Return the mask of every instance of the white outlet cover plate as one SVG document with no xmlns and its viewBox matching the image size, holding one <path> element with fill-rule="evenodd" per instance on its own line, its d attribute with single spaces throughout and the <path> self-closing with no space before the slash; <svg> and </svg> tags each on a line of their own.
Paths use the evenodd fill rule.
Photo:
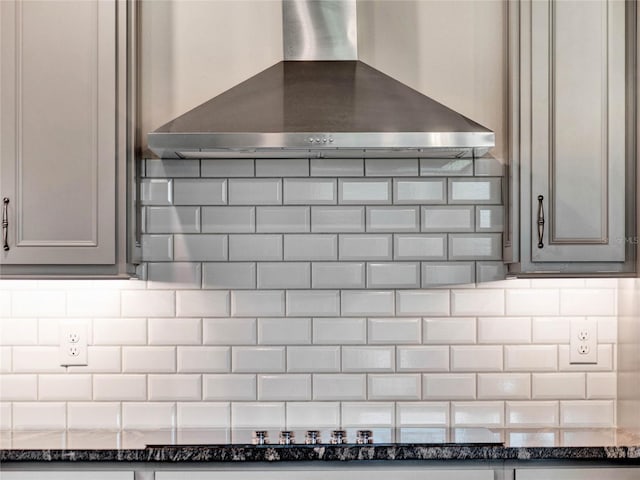
<svg viewBox="0 0 640 480">
<path fill-rule="evenodd" d="M 84 366 L 88 365 L 88 332 L 87 323 L 83 321 L 61 321 L 59 331 L 59 360 L 61 366 Z M 79 353 L 75 356 L 71 355 L 70 351 L 72 347 Z M 77 341 L 71 341 L 77 339 Z"/>
<path fill-rule="evenodd" d="M 570 356 L 569 364 L 597 364 L 597 321 L 593 319 L 571 319 Z M 586 349 L 586 354 L 580 352 Z"/>
</svg>

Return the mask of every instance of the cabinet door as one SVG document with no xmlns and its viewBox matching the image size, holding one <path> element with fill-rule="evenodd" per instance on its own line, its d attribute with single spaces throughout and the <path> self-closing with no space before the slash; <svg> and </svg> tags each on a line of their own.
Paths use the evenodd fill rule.
<svg viewBox="0 0 640 480">
<path fill-rule="evenodd" d="M 582 0 L 537 0 L 522 2 L 523 29 L 530 28 L 529 37 L 522 40 L 521 53 L 523 64 L 521 83 L 523 96 L 530 92 L 530 98 L 523 98 L 522 113 L 525 117 L 521 130 L 523 167 L 522 176 L 523 208 L 523 223 L 528 222 L 531 262 L 623 262 L 625 258 L 625 171 L 626 139 L 625 2 L 617 0 L 600 0 L 586 2 Z M 544 214 L 544 226 L 538 224 Z M 524 24 L 530 16 L 530 27 Z"/>
<path fill-rule="evenodd" d="M 0 5 L 0 197 L 8 197 L 8 251 L 0 250 L 0 264 L 91 264 L 115 264 L 116 222 L 116 0 L 52 1 L 1 0 Z"/>
<path fill-rule="evenodd" d="M 494 470 L 448 469 L 435 469 L 424 467 L 419 469 L 405 468 L 397 465 L 392 468 L 375 469 L 367 468 L 350 468 L 333 465 L 332 468 L 325 468 L 316 470 L 306 469 L 302 470 L 288 469 L 262 469 L 259 473 L 260 478 L 266 480 L 325 480 L 329 478 L 333 480 L 387 480 L 391 479 L 398 480 L 494 480 Z M 193 471 L 158 471 L 155 475 L 155 480 L 249 480 L 256 476 L 256 470 L 234 471 L 227 470 L 223 471 L 197 472 Z"/>
</svg>

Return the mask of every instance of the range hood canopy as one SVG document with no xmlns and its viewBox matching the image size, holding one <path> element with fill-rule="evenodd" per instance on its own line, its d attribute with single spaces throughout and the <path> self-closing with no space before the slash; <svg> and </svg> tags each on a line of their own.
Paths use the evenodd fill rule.
<svg viewBox="0 0 640 480">
<path fill-rule="evenodd" d="M 328 158 L 410 156 L 446 158 L 480 156 L 495 144 L 494 133 L 488 129 L 364 63 L 357 60 L 356 0 L 283 0 L 284 60 L 166 124 L 148 135 L 149 148 L 162 158 L 212 158 L 323 157 Z"/>
</svg>

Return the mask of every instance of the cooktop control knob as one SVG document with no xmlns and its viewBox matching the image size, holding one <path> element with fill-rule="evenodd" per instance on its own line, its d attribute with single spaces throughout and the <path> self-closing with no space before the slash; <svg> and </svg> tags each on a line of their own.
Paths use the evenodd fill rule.
<svg viewBox="0 0 640 480">
<path fill-rule="evenodd" d="M 357 437 L 356 442 L 359 444 L 372 444 L 373 442 L 373 438 L 372 431 L 370 430 L 361 430 L 357 431 Z"/>
<path fill-rule="evenodd" d="M 347 443 L 347 438 L 346 431 L 344 430 L 333 430 L 332 433 L 331 444 L 343 444 Z"/>
<path fill-rule="evenodd" d="M 305 444 L 310 445 L 315 445 L 321 443 L 320 440 L 320 432 L 316 430 L 310 430 L 306 432 Z"/>
<path fill-rule="evenodd" d="M 290 445 L 294 443 L 294 432 L 290 431 L 282 431 L 280 432 L 279 443 L 282 445 Z"/>
<path fill-rule="evenodd" d="M 254 433 L 253 440 L 253 444 L 256 445 L 264 445 L 269 443 L 268 435 L 268 431 L 255 431 Z"/>
</svg>

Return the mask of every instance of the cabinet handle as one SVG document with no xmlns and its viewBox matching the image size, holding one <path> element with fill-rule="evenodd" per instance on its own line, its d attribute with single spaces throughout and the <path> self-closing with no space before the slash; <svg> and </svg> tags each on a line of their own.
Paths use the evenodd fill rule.
<svg viewBox="0 0 640 480">
<path fill-rule="evenodd" d="M 3 198 L 2 221 L 1 223 L 2 227 L 2 234 L 3 250 L 7 252 L 10 248 L 8 244 L 8 228 L 9 224 L 8 219 L 8 208 L 9 200 L 8 196 Z"/>
<path fill-rule="evenodd" d="M 538 248 L 543 248 L 544 246 L 543 240 L 544 232 L 544 227 L 545 223 L 543 202 L 544 198 L 541 194 L 537 197 L 538 201 L 537 226 L 538 238 Z"/>
</svg>

